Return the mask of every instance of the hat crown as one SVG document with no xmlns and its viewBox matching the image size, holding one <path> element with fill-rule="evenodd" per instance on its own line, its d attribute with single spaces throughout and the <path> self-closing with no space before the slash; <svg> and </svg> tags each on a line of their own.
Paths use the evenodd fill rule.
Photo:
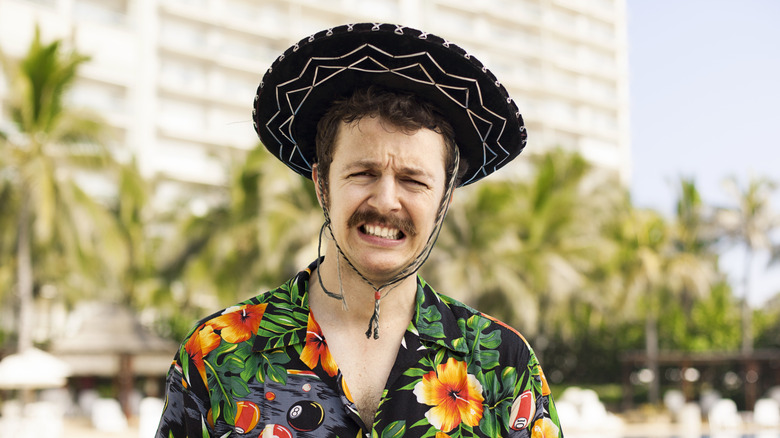
<svg viewBox="0 0 780 438">
<path fill-rule="evenodd" d="M 376 84 L 388 89 L 414 93 L 433 103 L 454 127 L 456 140 L 461 156 L 470 165 L 460 185 L 465 185 L 485 177 L 516 157 L 525 146 L 527 136 L 519 110 L 503 86 L 479 60 L 456 44 L 430 33 L 397 24 L 359 23 L 324 29 L 295 43 L 277 58 L 265 74 L 255 97 L 253 116 L 255 129 L 266 148 L 297 173 L 310 178 L 312 165 L 316 159 L 315 135 L 317 122 L 334 100 L 347 96 L 356 89 Z"/>
</svg>

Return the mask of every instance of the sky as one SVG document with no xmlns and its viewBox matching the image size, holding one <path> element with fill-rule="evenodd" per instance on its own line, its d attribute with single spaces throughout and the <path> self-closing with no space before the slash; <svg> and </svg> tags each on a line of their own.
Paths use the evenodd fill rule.
<svg viewBox="0 0 780 438">
<path fill-rule="evenodd" d="M 723 179 L 734 175 L 743 187 L 751 176 L 763 176 L 775 180 L 779 186 L 771 200 L 774 211 L 780 213 L 780 23 L 780 0 L 627 0 L 632 160 L 631 193 L 635 206 L 653 208 L 667 215 L 672 215 L 676 198 L 675 183 L 682 177 L 694 179 L 705 203 L 720 206 L 735 205 L 723 188 Z M 780 291 L 780 265 L 766 270 L 767 254 L 761 254 L 753 265 L 750 303 L 758 305 Z M 741 274 L 744 254 L 735 248 L 723 255 L 721 265 L 737 285 Z"/>
</svg>

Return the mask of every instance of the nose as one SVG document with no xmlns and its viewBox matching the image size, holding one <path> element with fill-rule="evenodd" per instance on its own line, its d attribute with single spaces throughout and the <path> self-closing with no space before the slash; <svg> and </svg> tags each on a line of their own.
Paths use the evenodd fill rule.
<svg viewBox="0 0 780 438">
<path fill-rule="evenodd" d="M 399 192 L 396 179 L 389 176 L 381 176 L 376 182 L 374 186 L 373 191 L 368 201 L 368 205 L 372 207 L 381 213 L 387 213 L 397 211 L 401 209 L 401 205 L 399 197 Z"/>
</svg>

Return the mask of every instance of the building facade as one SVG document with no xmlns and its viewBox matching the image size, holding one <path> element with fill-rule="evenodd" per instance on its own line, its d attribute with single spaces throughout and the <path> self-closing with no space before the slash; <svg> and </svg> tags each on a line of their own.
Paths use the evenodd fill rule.
<svg viewBox="0 0 780 438">
<path fill-rule="evenodd" d="M 578 151 L 599 167 L 613 171 L 626 183 L 630 173 L 628 115 L 625 0 L 298 0 L 0 0 L 0 47 L 7 56 L 22 57 L 38 23 L 44 41 L 62 37 L 93 59 L 84 65 L 70 98 L 72 104 L 88 106 L 100 112 L 116 132 L 116 149 L 136 156 L 144 175 L 159 179 L 158 191 L 181 194 L 182 187 L 225 185 L 229 163 L 257 144 L 251 121 L 251 102 L 263 73 L 276 56 L 298 39 L 322 29 L 349 22 L 394 22 L 420 28 L 458 43 L 493 70 L 513 96 L 525 118 L 529 132 L 528 154 L 556 146 Z M 0 101 L 7 95 L 7 84 L 0 84 Z"/>
</svg>

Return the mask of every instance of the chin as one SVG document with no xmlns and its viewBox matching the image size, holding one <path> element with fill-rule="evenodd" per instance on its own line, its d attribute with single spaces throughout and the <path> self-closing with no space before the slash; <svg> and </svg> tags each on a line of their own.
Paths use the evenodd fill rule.
<svg viewBox="0 0 780 438">
<path fill-rule="evenodd" d="M 390 280 L 403 269 L 408 266 L 411 261 L 408 260 L 401 263 L 400 262 L 378 261 L 373 263 L 369 262 L 359 264 L 358 269 L 364 276 L 377 285 L 380 285 L 385 282 Z"/>
</svg>

